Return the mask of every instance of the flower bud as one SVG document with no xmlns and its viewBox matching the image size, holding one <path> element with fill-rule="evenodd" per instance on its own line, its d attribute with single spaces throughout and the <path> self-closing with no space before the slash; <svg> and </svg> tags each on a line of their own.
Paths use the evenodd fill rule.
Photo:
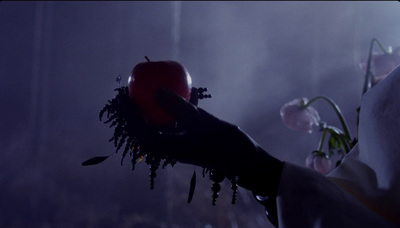
<svg viewBox="0 0 400 228">
<path fill-rule="evenodd" d="M 321 152 L 315 153 L 313 152 L 306 158 L 305 165 L 310 168 L 322 174 L 323 175 L 325 175 L 329 173 L 331 169 L 331 161 L 327 155 L 325 153 Z"/>
</svg>

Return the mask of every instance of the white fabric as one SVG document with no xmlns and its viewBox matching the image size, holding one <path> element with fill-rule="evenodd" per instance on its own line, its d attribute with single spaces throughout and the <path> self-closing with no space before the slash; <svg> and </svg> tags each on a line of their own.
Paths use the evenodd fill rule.
<svg viewBox="0 0 400 228">
<path fill-rule="evenodd" d="M 282 177 L 277 198 L 278 222 L 280 228 L 376 228 L 394 228 L 396 226 L 384 219 L 367 208 L 351 195 L 344 191 L 328 179 L 311 169 L 286 163 L 283 168 Z"/>
<path fill-rule="evenodd" d="M 341 165 L 325 177 L 312 170 L 286 163 L 283 170 L 277 200 L 279 228 L 303 228 L 319 227 L 323 228 L 344 227 L 361 227 L 365 228 L 374 227 L 400 227 L 400 133 L 397 133 L 400 129 L 400 67 L 396 67 L 386 78 L 371 89 L 363 96 L 361 104 L 358 143 L 346 157 Z"/>
</svg>

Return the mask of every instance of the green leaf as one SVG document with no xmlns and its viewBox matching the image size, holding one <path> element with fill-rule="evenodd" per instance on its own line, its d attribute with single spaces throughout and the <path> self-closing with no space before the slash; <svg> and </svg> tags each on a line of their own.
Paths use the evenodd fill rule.
<svg viewBox="0 0 400 228">
<path fill-rule="evenodd" d="M 190 188 L 188 198 L 188 203 L 190 203 L 193 197 L 195 189 L 196 183 L 196 174 L 195 170 L 194 170 L 191 180 L 190 184 Z"/>
<path fill-rule="evenodd" d="M 98 157 L 94 157 L 83 162 L 82 161 L 82 166 L 85 166 L 98 164 L 102 162 L 108 158 L 110 156 L 96 156 Z"/>
<path fill-rule="evenodd" d="M 343 146 L 343 142 L 342 139 L 341 139 L 339 134 L 332 134 L 331 136 L 332 144 L 333 148 L 338 149 L 339 149 Z"/>
<path fill-rule="evenodd" d="M 337 147 L 337 142 L 333 134 L 332 133 L 329 139 L 329 145 L 328 143 L 329 147 L 329 150 L 331 150 Z"/>
<path fill-rule="evenodd" d="M 355 145 L 352 145 L 351 139 L 349 139 L 346 135 L 342 134 L 338 135 L 339 140 L 341 140 L 342 144 L 341 148 L 342 147 L 344 148 L 346 152 L 350 152 L 350 151 L 353 147 Z"/>
</svg>

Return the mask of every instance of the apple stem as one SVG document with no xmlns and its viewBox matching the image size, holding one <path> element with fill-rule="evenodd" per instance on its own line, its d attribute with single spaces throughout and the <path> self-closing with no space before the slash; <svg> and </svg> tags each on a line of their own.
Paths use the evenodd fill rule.
<svg viewBox="0 0 400 228">
<path fill-rule="evenodd" d="M 151 62 L 149 58 L 146 56 L 145 55 L 145 59 L 149 62 Z"/>
</svg>

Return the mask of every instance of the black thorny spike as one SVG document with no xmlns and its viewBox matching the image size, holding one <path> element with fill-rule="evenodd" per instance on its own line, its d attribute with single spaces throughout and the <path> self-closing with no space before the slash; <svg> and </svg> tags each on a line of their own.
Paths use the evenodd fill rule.
<svg viewBox="0 0 400 228">
<path fill-rule="evenodd" d="M 220 183 L 225 179 L 225 175 L 221 172 L 217 170 L 213 169 L 203 168 L 203 177 L 205 177 L 205 174 L 208 173 L 211 181 L 213 181 L 213 183 L 211 186 L 211 190 L 213 191 L 212 196 L 212 205 L 214 206 L 216 205 L 216 201 L 219 196 L 219 193 L 221 189 Z M 237 181 L 238 183 L 238 177 L 236 176 L 231 177 L 233 178 L 228 178 L 231 182 L 231 187 L 232 191 L 233 191 L 231 204 L 235 204 L 236 202 L 238 186 Z"/>
<path fill-rule="evenodd" d="M 156 171 L 158 168 L 160 164 L 161 159 L 156 156 L 153 155 L 153 156 L 150 155 L 146 157 L 146 163 L 150 165 L 150 174 L 149 172 L 150 178 L 150 189 L 154 189 L 154 182 L 156 175 L 157 177 Z"/>
<path fill-rule="evenodd" d="M 219 192 L 221 189 L 220 183 L 225 179 L 225 175 L 221 172 L 217 170 L 213 169 L 210 172 L 210 178 L 213 182 L 213 183 L 211 187 L 212 192 L 213 190 L 212 199 L 212 205 L 214 206 L 216 205 L 216 201 L 219 196 Z"/>
<path fill-rule="evenodd" d="M 232 197 L 232 202 L 230 203 L 235 204 L 236 202 L 237 193 L 238 187 L 238 183 L 237 185 L 238 178 L 239 177 L 235 176 L 231 179 L 231 188 L 233 192 Z"/>
</svg>

